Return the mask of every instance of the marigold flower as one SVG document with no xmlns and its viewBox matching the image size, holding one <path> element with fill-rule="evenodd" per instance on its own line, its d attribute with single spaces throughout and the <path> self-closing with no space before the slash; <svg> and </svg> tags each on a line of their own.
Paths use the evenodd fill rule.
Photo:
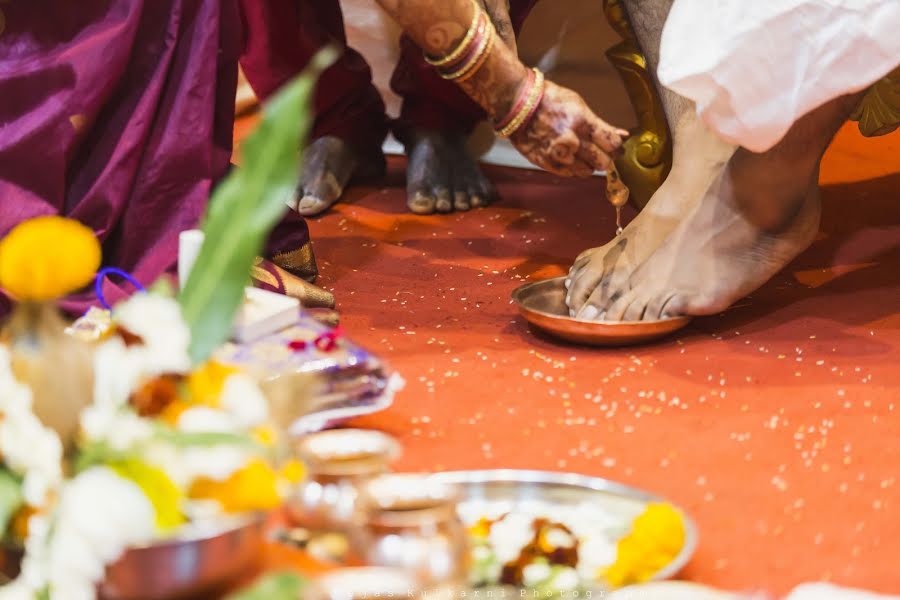
<svg viewBox="0 0 900 600">
<path fill-rule="evenodd" d="M 616 560 L 611 566 L 603 570 L 601 575 L 612 587 L 616 588 L 648 581 L 675 558 L 684 546 L 685 538 L 685 527 L 683 519 L 679 511 L 667 503 L 654 503 L 649 505 L 644 512 L 635 519 L 631 531 L 618 541 Z"/>
<path fill-rule="evenodd" d="M 0 242 L 0 286 L 21 301 L 47 301 L 62 297 L 83 287 L 91 281 L 100 266 L 101 258 L 101 247 L 92 230 L 77 221 L 57 216 L 45 216 L 28 220 L 15 227 Z"/>
<path fill-rule="evenodd" d="M 208 361 L 190 374 L 187 384 L 190 403 L 203 405 L 215 408 L 219 406 L 222 392 L 226 379 L 233 374 L 238 373 L 238 369 L 213 361 Z"/>
<path fill-rule="evenodd" d="M 261 459 L 255 459 L 223 481 L 217 481 L 205 478 L 195 481 L 191 488 L 189 495 L 192 499 L 212 500 L 217 501 L 226 513 L 238 513 L 271 510 L 281 505 L 281 498 L 278 493 L 277 476 L 271 466 Z"/>
</svg>

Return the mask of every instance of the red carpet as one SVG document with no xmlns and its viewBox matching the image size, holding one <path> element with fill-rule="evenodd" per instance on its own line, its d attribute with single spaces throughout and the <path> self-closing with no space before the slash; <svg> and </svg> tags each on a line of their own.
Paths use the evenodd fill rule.
<svg viewBox="0 0 900 600">
<path fill-rule="evenodd" d="M 349 334 L 386 358 L 408 380 L 393 409 L 357 423 L 390 431 L 405 443 L 404 469 L 521 468 L 575 471 L 610 478 L 658 492 L 683 505 L 696 518 L 701 534 L 700 548 L 684 577 L 736 591 L 761 587 L 780 594 L 799 582 L 822 579 L 900 594 L 896 563 L 900 550 L 900 209 L 900 137 L 864 141 L 848 126 L 830 152 L 823 170 L 825 212 L 820 239 L 779 277 L 722 316 L 696 320 L 683 334 L 652 346 L 618 350 L 593 350 L 560 345 L 534 335 L 509 303 L 510 292 L 524 281 L 561 274 L 577 253 L 613 236 L 613 213 L 602 197 L 602 181 L 567 181 L 544 174 L 491 169 L 503 199 L 492 208 L 459 215 L 420 218 L 406 213 L 401 162 L 393 162 L 388 188 L 353 189 L 349 201 L 311 225 L 324 286 L 334 290 Z"/>
</svg>

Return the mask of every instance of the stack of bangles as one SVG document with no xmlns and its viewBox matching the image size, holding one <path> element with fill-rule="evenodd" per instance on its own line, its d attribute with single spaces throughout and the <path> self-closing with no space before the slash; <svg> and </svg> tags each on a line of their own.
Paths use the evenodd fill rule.
<svg viewBox="0 0 900 600">
<path fill-rule="evenodd" d="M 469 79 L 484 65 L 496 42 L 497 34 L 489 18 L 476 1 L 472 3 L 475 9 L 472 21 L 466 34 L 456 48 L 442 58 L 424 57 L 427 62 L 436 67 L 440 75 L 445 79 L 461 83 Z M 527 124 L 537 111 L 543 98 L 545 86 L 544 74 L 537 69 L 531 69 L 525 85 L 521 87 L 518 97 L 509 113 L 495 125 L 495 132 L 502 137 L 510 137 Z"/>
<path fill-rule="evenodd" d="M 518 97 L 509 113 L 495 125 L 495 132 L 502 137 L 509 137 L 513 135 L 528 123 L 537 111 L 543 99 L 545 87 L 545 81 L 544 74 L 536 68 L 529 71 L 527 80 L 525 85 L 521 87 Z"/>
<path fill-rule="evenodd" d="M 486 13 L 473 1 L 475 12 L 469 28 L 465 36 L 456 48 L 444 57 L 436 59 L 426 55 L 425 60 L 430 64 L 436 67 L 442 78 L 460 83 L 470 79 L 481 67 L 486 61 L 496 41 L 496 32 Z"/>
</svg>

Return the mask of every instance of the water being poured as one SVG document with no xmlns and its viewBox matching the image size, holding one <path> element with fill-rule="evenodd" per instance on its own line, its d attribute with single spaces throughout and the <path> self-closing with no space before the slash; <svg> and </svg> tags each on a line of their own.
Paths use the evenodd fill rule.
<svg viewBox="0 0 900 600">
<path fill-rule="evenodd" d="M 611 163 L 607 171 L 607 200 L 615 207 L 616 215 L 616 236 L 621 235 L 623 229 L 621 219 L 622 208 L 627 202 L 630 194 L 629 190 L 622 181 L 620 176 L 614 163 Z"/>
</svg>

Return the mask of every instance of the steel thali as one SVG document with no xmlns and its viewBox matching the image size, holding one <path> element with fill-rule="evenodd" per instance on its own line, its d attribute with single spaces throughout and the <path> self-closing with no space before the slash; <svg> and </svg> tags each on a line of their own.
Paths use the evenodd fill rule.
<svg viewBox="0 0 900 600">
<path fill-rule="evenodd" d="M 591 527 L 597 526 L 591 535 L 603 536 L 613 548 L 620 537 L 628 532 L 635 518 L 652 503 L 665 502 L 663 498 L 647 492 L 605 479 L 576 474 L 525 470 L 477 470 L 440 473 L 433 476 L 439 480 L 461 486 L 464 498 L 459 507 L 460 517 L 468 524 L 490 513 L 495 514 L 523 512 L 527 514 L 543 513 L 556 521 L 568 510 L 572 518 L 578 519 L 587 508 L 595 513 L 590 519 Z M 696 550 L 698 539 L 697 526 L 682 508 L 675 506 L 682 519 L 684 530 L 684 541 L 679 553 L 652 577 L 653 582 L 674 578 L 686 565 Z M 600 588 L 599 584 L 590 583 Z"/>
</svg>

